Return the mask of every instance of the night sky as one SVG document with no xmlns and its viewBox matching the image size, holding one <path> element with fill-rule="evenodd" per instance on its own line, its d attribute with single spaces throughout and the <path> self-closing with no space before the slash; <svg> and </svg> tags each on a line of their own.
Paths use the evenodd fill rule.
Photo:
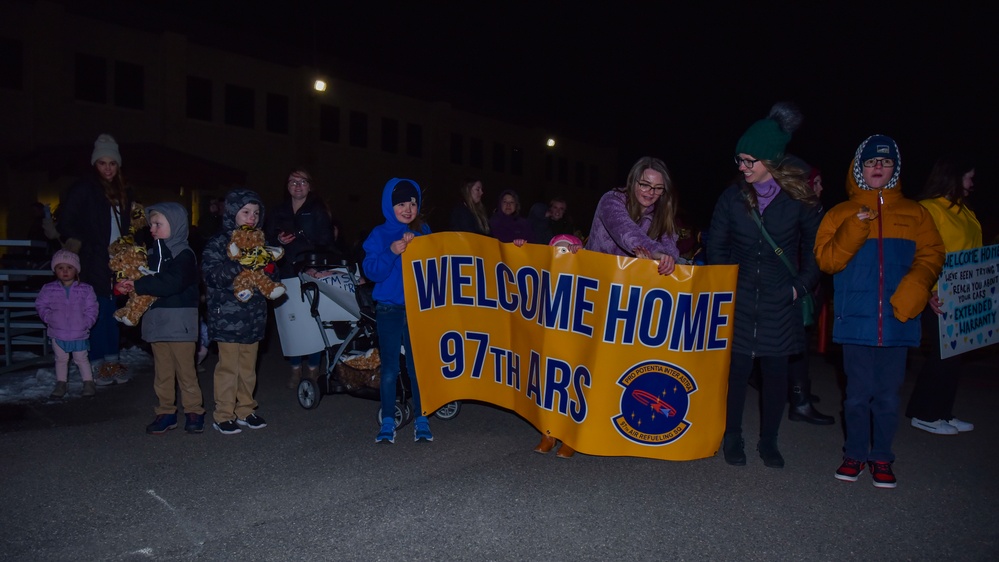
<svg viewBox="0 0 999 562">
<path fill-rule="evenodd" d="M 754 120 L 765 117 L 774 101 L 793 101 L 801 107 L 805 120 L 787 149 L 822 169 L 827 207 L 842 200 L 846 170 L 856 146 L 871 133 L 889 134 L 899 142 L 903 162 L 902 181 L 906 194 L 917 194 L 935 158 L 946 151 L 972 151 L 977 157 L 977 193 L 972 202 L 983 222 L 987 241 L 996 235 L 996 166 L 999 88 L 995 87 L 998 44 L 979 8 L 962 9 L 957 3 L 934 3 L 934 8 L 904 8 L 870 2 L 854 5 L 838 3 L 826 9 L 793 2 L 771 8 L 666 2 L 648 3 L 615 2 L 604 6 L 583 6 L 576 2 L 487 3 L 371 2 L 345 7 L 339 3 L 290 1 L 258 7 L 254 3 L 147 0 L 141 3 L 112 1 L 76 3 L 72 10 L 152 28 L 170 27 L 196 40 L 287 62 L 319 66 L 350 80 L 411 95 L 450 101 L 454 106 L 620 149 L 620 183 L 634 159 L 647 154 L 664 158 L 680 190 L 681 204 L 703 222 L 709 217 L 715 198 L 737 173 L 731 160 L 736 140 Z"/>
</svg>

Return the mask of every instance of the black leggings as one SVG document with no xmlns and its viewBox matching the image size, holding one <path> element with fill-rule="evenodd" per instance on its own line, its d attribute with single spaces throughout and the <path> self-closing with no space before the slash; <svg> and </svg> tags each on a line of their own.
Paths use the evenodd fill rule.
<svg viewBox="0 0 999 562">
<path fill-rule="evenodd" d="M 759 357 L 761 376 L 762 411 L 760 436 L 761 440 L 776 440 L 787 399 L 788 355 L 777 357 Z M 729 376 L 725 435 L 742 435 L 742 421 L 749 378 L 754 366 L 754 357 L 732 352 Z"/>
</svg>

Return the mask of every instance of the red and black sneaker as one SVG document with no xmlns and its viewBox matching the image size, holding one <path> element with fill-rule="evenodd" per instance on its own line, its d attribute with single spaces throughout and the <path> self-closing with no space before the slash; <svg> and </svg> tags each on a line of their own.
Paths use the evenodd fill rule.
<svg viewBox="0 0 999 562">
<path fill-rule="evenodd" d="M 865 463 L 851 458 L 844 458 L 843 462 L 837 470 L 835 474 L 835 478 L 844 481 L 855 482 L 863 471 Z"/>
<path fill-rule="evenodd" d="M 897 482 L 891 467 L 891 463 L 887 462 L 873 461 L 870 464 L 870 469 L 874 486 L 880 488 L 896 488 Z"/>
</svg>

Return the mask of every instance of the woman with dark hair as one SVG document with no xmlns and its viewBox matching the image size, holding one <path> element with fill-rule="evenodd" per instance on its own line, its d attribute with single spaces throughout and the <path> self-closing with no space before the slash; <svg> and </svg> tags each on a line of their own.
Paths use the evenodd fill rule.
<svg viewBox="0 0 999 562">
<path fill-rule="evenodd" d="M 484 190 L 482 182 L 476 179 L 466 179 L 461 186 L 461 193 L 462 201 L 452 208 L 450 220 L 450 227 L 451 231 L 469 232 L 484 235 L 490 235 L 489 217 L 482 200 Z"/>
<path fill-rule="evenodd" d="M 679 253 L 676 245 L 679 229 L 676 219 L 678 198 L 667 168 L 663 161 L 657 158 L 643 157 L 634 164 L 628 175 L 625 186 L 613 189 L 604 194 L 598 204 L 585 249 L 620 256 L 650 257 L 659 261 L 659 274 L 669 275 L 673 272 Z"/>
<path fill-rule="evenodd" d="M 96 383 L 101 386 L 129 380 L 121 373 L 126 369 L 119 361 L 119 326 L 113 315 L 116 309 L 115 296 L 113 292 L 114 275 L 109 266 L 109 245 L 120 237 L 129 234 L 133 198 L 120 171 L 122 161 L 118 145 L 110 134 L 101 134 L 95 141 L 91 157 L 93 173 L 79 180 L 71 186 L 60 201 L 57 227 L 65 248 L 78 254 L 81 262 L 80 280 L 92 286 L 98 301 L 99 309 L 96 323 L 90 331 L 90 356 Z"/>
<path fill-rule="evenodd" d="M 520 202 L 518 194 L 510 189 L 502 191 L 498 199 L 498 207 L 489 220 L 489 228 L 492 236 L 502 242 L 512 242 L 519 239 L 527 240 L 532 238 L 533 230 L 530 222 L 524 217 L 520 215 Z"/>
<path fill-rule="evenodd" d="M 952 413 L 961 371 L 962 354 L 941 360 L 938 316 L 942 313 L 942 303 L 934 287 L 929 301 L 921 316 L 923 338 L 931 343 L 906 411 L 913 427 L 936 434 L 952 435 L 973 430 L 974 424 L 956 418 Z M 936 161 L 920 199 L 920 204 L 928 210 L 941 236 L 947 253 L 977 248 L 983 245 L 981 225 L 974 212 L 969 208 L 967 200 L 974 188 L 975 167 L 969 158 L 951 154 Z"/>
<path fill-rule="evenodd" d="M 715 265 L 732 264 L 739 265 L 723 450 L 726 462 L 732 465 L 746 465 L 742 429 L 742 421 L 748 380 L 758 359 L 760 365 L 762 405 L 759 453 L 767 467 L 782 468 L 785 462 L 777 447 L 777 436 L 787 397 L 789 356 L 806 351 L 805 330 L 798 298 L 812 292 L 820 277 L 812 250 L 821 216 L 821 205 L 799 170 L 784 161 L 785 148 L 801 119 L 798 109 L 788 104 L 776 104 L 768 117 L 753 124 L 738 141 L 734 159 L 742 176 L 721 194 L 714 210 L 707 243 L 708 263 Z M 764 229 L 789 262 L 798 266 L 793 274 L 764 234 Z"/>
<path fill-rule="evenodd" d="M 268 240 L 280 244 L 285 250 L 284 256 L 278 263 L 280 277 L 284 279 L 297 278 L 294 264 L 307 253 L 329 251 L 338 236 L 329 211 L 323 200 L 312 189 L 312 178 L 308 171 L 298 168 L 290 173 L 287 180 L 287 194 L 284 201 L 270 213 L 265 229 Z M 302 356 L 290 356 L 289 360 L 291 367 L 291 375 L 287 385 L 291 389 L 297 388 L 302 374 Z M 314 379 L 318 377 L 318 372 L 322 354 L 321 350 L 306 355 L 307 359 L 308 376 Z M 278 323 L 279 329 L 283 325 Z"/>
</svg>

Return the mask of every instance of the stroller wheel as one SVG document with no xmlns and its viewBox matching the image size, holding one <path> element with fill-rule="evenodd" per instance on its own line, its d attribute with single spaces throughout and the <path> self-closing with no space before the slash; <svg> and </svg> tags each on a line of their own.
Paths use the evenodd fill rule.
<svg viewBox="0 0 999 562">
<path fill-rule="evenodd" d="M 321 398 L 321 393 L 318 382 L 304 377 L 300 382 L 297 389 L 297 393 L 299 404 L 305 409 L 309 410 L 317 407 Z"/>
<path fill-rule="evenodd" d="M 442 420 L 450 420 L 456 417 L 459 413 L 462 405 L 461 401 L 453 401 L 446 404 L 435 412 L 434 416 Z"/>
<path fill-rule="evenodd" d="M 396 427 L 397 429 L 402 427 L 413 421 L 414 417 L 412 406 L 408 400 L 404 403 L 395 402 L 394 415 Z M 382 411 L 379 407 L 377 420 L 379 425 L 381 424 L 382 416 Z"/>
</svg>

